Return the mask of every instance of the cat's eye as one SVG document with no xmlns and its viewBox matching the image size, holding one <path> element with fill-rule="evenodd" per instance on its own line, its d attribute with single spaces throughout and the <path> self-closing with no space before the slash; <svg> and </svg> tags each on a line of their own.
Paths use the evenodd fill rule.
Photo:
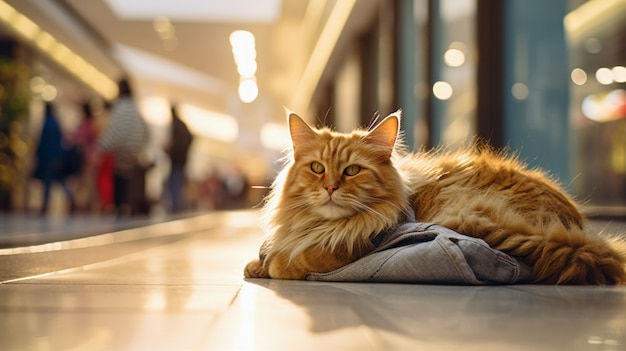
<svg viewBox="0 0 626 351">
<path fill-rule="evenodd" d="M 325 170 L 324 166 L 321 163 L 317 162 L 312 162 L 310 167 L 313 172 L 317 174 L 320 174 L 324 172 Z"/>
<path fill-rule="evenodd" d="M 349 176 L 353 176 L 359 173 L 361 169 L 361 167 L 357 165 L 352 165 L 345 168 L 344 173 L 344 174 Z"/>
</svg>

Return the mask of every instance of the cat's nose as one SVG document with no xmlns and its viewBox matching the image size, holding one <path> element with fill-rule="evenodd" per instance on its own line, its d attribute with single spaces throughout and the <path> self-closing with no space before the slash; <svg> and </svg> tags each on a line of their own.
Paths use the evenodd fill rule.
<svg viewBox="0 0 626 351">
<path fill-rule="evenodd" d="M 325 188 L 326 188 L 329 195 L 333 195 L 331 194 L 339 187 L 335 185 L 326 185 Z"/>
</svg>

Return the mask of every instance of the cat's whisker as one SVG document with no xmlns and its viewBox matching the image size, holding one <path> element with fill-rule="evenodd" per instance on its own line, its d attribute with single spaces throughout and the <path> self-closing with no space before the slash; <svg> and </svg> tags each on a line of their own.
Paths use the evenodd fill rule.
<svg viewBox="0 0 626 351">
<path fill-rule="evenodd" d="M 302 212 L 304 213 L 306 210 L 310 209 L 310 205 L 307 203 L 303 201 L 304 202 L 299 202 L 291 204 L 284 209 L 286 209 L 292 211 L 298 209 Z"/>
<path fill-rule="evenodd" d="M 363 211 L 364 210 L 370 213 L 372 213 L 384 220 L 389 220 L 383 214 L 369 206 L 361 202 L 356 200 L 351 200 L 353 201 L 349 201 L 353 207 Z"/>
<path fill-rule="evenodd" d="M 367 195 L 366 195 L 362 197 L 364 198 L 363 199 L 367 200 L 370 202 L 381 202 L 385 204 L 391 206 L 397 210 L 405 214 L 408 214 L 408 206 L 400 206 L 393 202 L 388 200 L 384 200 L 384 199 L 381 201 L 381 197 L 375 197 Z"/>
</svg>

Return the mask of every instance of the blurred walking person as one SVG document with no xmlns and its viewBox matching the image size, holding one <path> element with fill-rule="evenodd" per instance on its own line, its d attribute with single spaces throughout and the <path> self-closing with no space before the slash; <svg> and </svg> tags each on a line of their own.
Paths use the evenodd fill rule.
<svg viewBox="0 0 626 351">
<path fill-rule="evenodd" d="M 170 140 L 166 148 L 170 160 L 171 168 L 167 182 L 167 186 L 171 205 L 171 212 L 181 212 L 187 208 L 185 193 L 186 178 L 185 169 L 188 157 L 188 153 L 193 137 L 185 123 L 180 118 L 176 106 L 172 104 L 171 111 L 172 120 Z"/>
<path fill-rule="evenodd" d="M 121 79 L 118 84 L 119 93 L 111 108 L 108 125 L 99 142 L 99 150 L 100 154 L 113 153 L 113 180 L 114 204 L 119 214 L 134 214 L 147 212 L 145 194 L 145 167 L 142 163 L 141 157 L 149 142 L 149 134 L 148 125 L 140 113 L 132 93 L 131 87 L 126 79 Z"/>
<path fill-rule="evenodd" d="M 63 135 L 53 108 L 52 103 L 46 103 L 45 108 L 45 115 L 38 146 L 36 152 L 37 163 L 35 168 L 34 177 L 42 181 L 44 188 L 40 214 L 45 215 L 48 210 L 50 191 L 53 183 L 58 182 L 62 187 L 64 191 L 70 207 L 70 213 L 74 208 L 74 200 L 73 195 L 66 182 L 67 175 L 65 171 L 66 154 L 66 150 L 63 145 L 64 141 Z"/>
<path fill-rule="evenodd" d="M 82 119 L 81 123 L 74 134 L 74 141 L 76 145 L 81 151 L 83 159 L 83 164 L 78 175 L 78 187 L 76 197 L 77 205 L 80 209 L 89 211 L 96 201 L 96 175 L 95 171 L 96 163 L 96 159 L 95 155 L 98 138 L 94 118 L 90 104 L 88 102 L 84 102 L 81 107 L 82 111 Z"/>
</svg>

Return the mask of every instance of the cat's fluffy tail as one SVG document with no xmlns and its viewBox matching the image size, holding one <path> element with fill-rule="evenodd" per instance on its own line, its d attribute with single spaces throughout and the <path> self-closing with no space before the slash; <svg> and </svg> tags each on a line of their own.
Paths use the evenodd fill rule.
<svg viewBox="0 0 626 351">
<path fill-rule="evenodd" d="M 519 242 L 508 249 L 502 246 L 502 250 L 522 259 L 533 266 L 534 278 L 533 283 L 552 284 L 607 285 L 626 284 L 626 242 L 623 238 L 600 235 L 593 236 L 587 235 L 581 230 L 567 230 L 563 227 L 550 231 L 547 235 L 518 237 Z M 511 244 L 504 242 L 504 246 Z"/>
</svg>

